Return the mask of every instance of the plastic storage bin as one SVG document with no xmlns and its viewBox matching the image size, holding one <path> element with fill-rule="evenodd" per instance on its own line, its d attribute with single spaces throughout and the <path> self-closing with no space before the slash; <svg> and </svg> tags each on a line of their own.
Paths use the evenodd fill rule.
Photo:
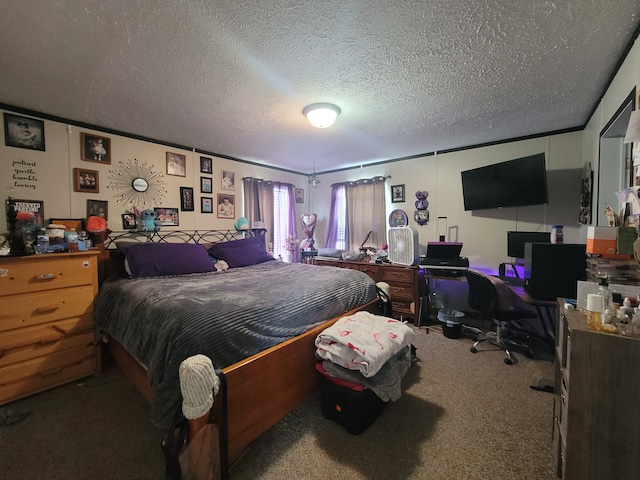
<svg viewBox="0 0 640 480">
<path fill-rule="evenodd" d="M 382 401 L 373 391 L 367 388 L 360 390 L 353 389 L 363 386 L 355 384 L 349 387 L 349 382 L 339 381 L 340 385 L 327 375 L 319 362 L 317 368 L 320 373 L 321 408 L 323 417 L 336 422 L 343 426 L 348 432 L 354 435 L 358 435 L 365 431 L 378 417 L 386 406 L 386 402 Z"/>
</svg>

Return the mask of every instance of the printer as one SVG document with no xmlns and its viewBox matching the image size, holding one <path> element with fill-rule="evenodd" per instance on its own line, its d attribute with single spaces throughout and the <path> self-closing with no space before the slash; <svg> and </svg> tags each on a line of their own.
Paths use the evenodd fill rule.
<svg viewBox="0 0 640 480">
<path fill-rule="evenodd" d="M 460 256 L 463 244 L 462 242 L 428 242 L 426 254 L 420 257 L 420 264 L 425 267 L 429 271 L 431 275 L 446 276 L 462 276 L 469 266 L 469 261 L 467 257 Z"/>
</svg>

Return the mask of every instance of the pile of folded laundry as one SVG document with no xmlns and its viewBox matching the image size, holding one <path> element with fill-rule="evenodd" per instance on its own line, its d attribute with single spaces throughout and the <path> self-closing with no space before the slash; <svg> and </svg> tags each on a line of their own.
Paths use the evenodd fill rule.
<svg viewBox="0 0 640 480">
<path fill-rule="evenodd" d="M 318 335 L 315 342 L 316 356 L 320 361 L 315 365 L 321 376 L 321 393 L 322 413 L 325 418 L 336 421 L 352 434 L 358 435 L 368 428 L 384 409 L 388 402 L 398 400 L 401 395 L 401 381 L 411 365 L 415 332 L 403 322 L 362 311 L 343 317 Z"/>
</svg>

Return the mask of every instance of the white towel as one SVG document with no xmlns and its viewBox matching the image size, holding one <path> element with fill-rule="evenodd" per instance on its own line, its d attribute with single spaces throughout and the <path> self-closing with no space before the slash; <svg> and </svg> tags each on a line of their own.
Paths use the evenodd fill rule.
<svg viewBox="0 0 640 480">
<path fill-rule="evenodd" d="M 316 353 L 320 358 L 331 361 L 348 369 L 360 371 L 364 377 L 368 378 L 374 376 L 386 362 L 403 348 L 414 341 L 415 335 L 412 329 L 405 324 L 396 320 L 361 311 L 351 316 L 343 317 L 319 334 L 315 342 L 317 349 Z"/>
</svg>

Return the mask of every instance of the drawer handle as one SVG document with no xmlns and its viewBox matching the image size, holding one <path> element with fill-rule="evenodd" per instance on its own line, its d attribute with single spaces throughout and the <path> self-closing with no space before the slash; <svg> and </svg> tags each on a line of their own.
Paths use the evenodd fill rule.
<svg viewBox="0 0 640 480">
<path fill-rule="evenodd" d="M 38 343 L 41 345 L 44 345 L 58 342 L 62 337 L 62 335 L 53 333 L 48 336 L 41 338 Z"/>
<path fill-rule="evenodd" d="M 53 369 L 43 372 L 39 375 L 42 377 L 46 377 L 56 375 L 62 372 L 62 368 L 60 367 Z"/>
<path fill-rule="evenodd" d="M 44 273 L 39 275 L 36 277 L 40 280 L 51 280 L 56 278 L 56 275 L 52 273 Z"/>
<path fill-rule="evenodd" d="M 46 313 L 54 311 L 60 308 L 59 304 L 53 304 L 51 305 L 47 305 L 38 307 L 37 310 L 40 313 Z"/>
</svg>

